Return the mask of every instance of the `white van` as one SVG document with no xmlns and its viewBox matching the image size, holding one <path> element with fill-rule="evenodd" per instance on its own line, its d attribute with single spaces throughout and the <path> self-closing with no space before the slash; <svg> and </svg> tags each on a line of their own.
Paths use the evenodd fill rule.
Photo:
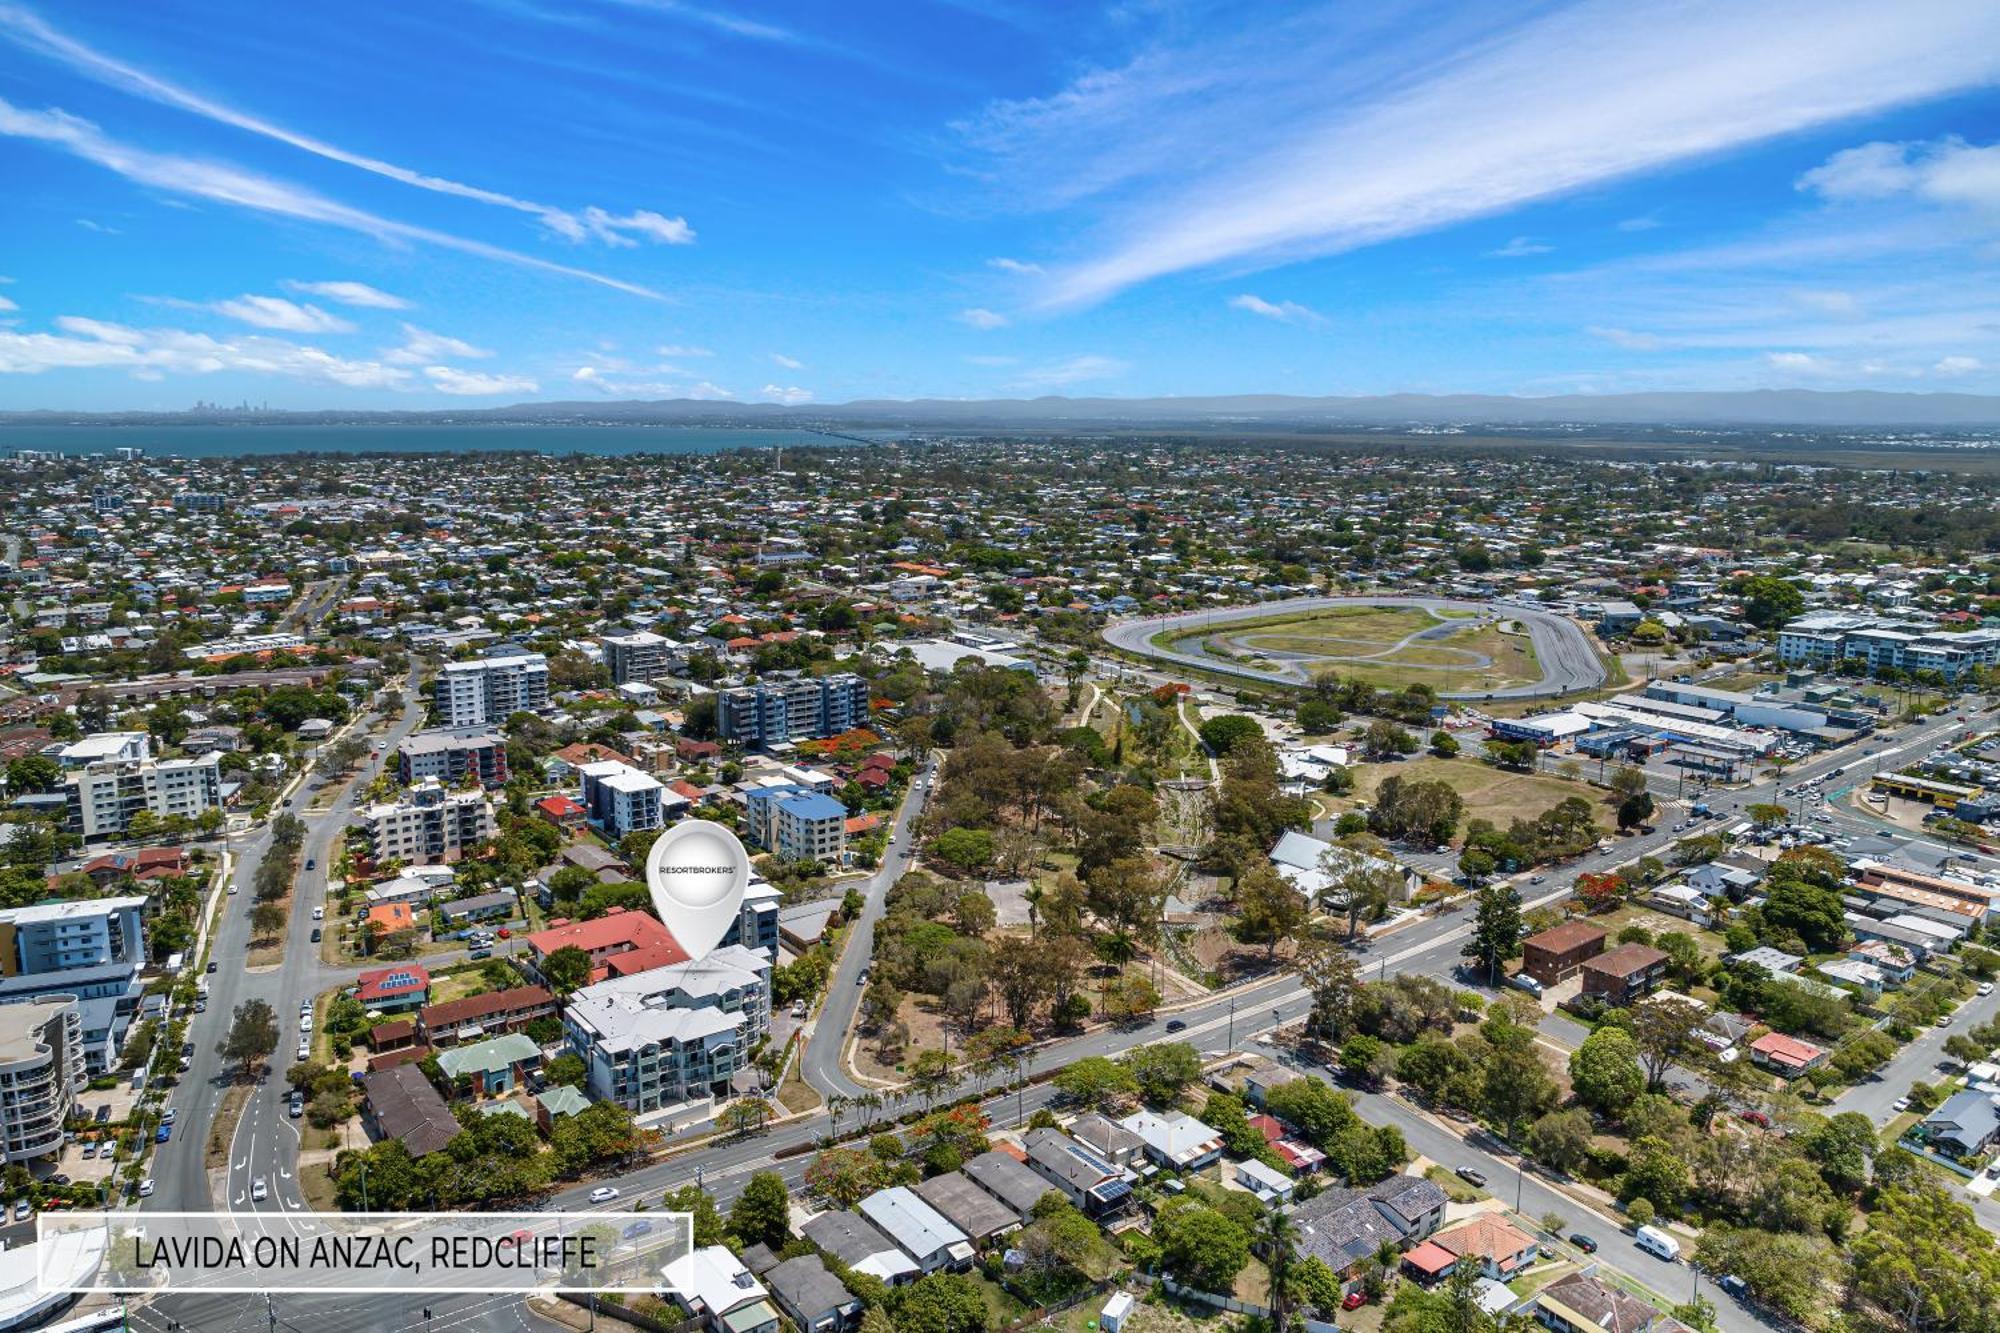
<svg viewBox="0 0 2000 1333">
<path fill-rule="evenodd" d="M 1650 1225 L 1638 1227 L 1634 1239 L 1639 1248 L 1669 1263 L 1677 1262 L 1680 1251 L 1679 1241 L 1663 1231 Z"/>
</svg>

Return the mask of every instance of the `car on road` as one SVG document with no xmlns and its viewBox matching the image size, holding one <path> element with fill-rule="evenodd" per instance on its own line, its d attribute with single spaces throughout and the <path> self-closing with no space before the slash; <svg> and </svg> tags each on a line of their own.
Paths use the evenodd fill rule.
<svg viewBox="0 0 2000 1333">
<path fill-rule="evenodd" d="M 1598 1248 L 1598 1243 L 1589 1235 L 1582 1233 L 1573 1233 L 1568 1237 L 1569 1243 L 1585 1254 L 1594 1254 Z"/>
<path fill-rule="evenodd" d="M 149 1197 L 155 1192 L 155 1182 L 153 1178 L 147 1177 L 141 1180 L 138 1187 L 138 1196 L 142 1198 Z"/>
<path fill-rule="evenodd" d="M 625 1227 L 622 1234 L 624 1239 L 631 1240 L 650 1233 L 653 1228 L 649 1222 L 642 1220 L 633 1223 Z"/>
<path fill-rule="evenodd" d="M 1940 1028 L 1945 1028 L 1951 1025 L 1952 1020 L 1950 1015 L 1942 1015 L 1935 1022 L 1935 1027 Z"/>
<path fill-rule="evenodd" d="M 238 891 L 238 885 L 232 881 L 228 886 L 228 894 L 232 896 L 236 895 Z"/>
<path fill-rule="evenodd" d="M 218 964 L 216 960 L 212 960 L 207 963 L 205 970 L 206 974 L 215 974 L 218 970 Z"/>
<path fill-rule="evenodd" d="M 316 869 L 316 859 L 312 858 L 308 858 L 305 863 L 305 869 L 309 871 Z"/>
<path fill-rule="evenodd" d="M 1168 1033 L 1177 1033 L 1185 1030 L 1188 1026 L 1185 1020 L 1176 1018 L 1168 1021 L 1165 1028 Z"/>
<path fill-rule="evenodd" d="M 1470 1167 L 1462 1166 L 1456 1169 L 1455 1174 L 1464 1181 L 1477 1187 L 1485 1187 L 1488 1179 L 1484 1173 Z"/>
<path fill-rule="evenodd" d="M 1982 997 L 1992 994 L 1995 988 L 1995 984 L 1990 981 L 1980 983 L 1977 989 L 1977 994 Z"/>
<path fill-rule="evenodd" d="M 1738 1276 L 1732 1274 L 1721 1277 L 1716 1284 L 1730 1296 L 1740 1301 L 1748 1298 L 1750 1293 L 1747 1283 Z"/>
<path fill-rule="evenodd" d="M 268 1196 L 267 1184 L 264 1177 L 260 1176 L 254 1179 L 251 1194 L 251 1202 L 263 1202 Z"/>
<path fill-rule="evenodd" d="M 298 1045 L 296 1057 L 298 1061 L 305 1061 L 311 1058 L 311 1044 L 309 1038 L 302 1038 Z"/>
<path fill-rule="evenodd" d="M 591 1191 L 588 1197 L 590 1203 L 602 1203 L 612 1201 L 621 1196 L 618 1188 L 614 1186 L 600 1186 Z"/>
<path fill-rule="evenodd" d="M 289 1099 L 289 1118 L 300 1118 L 304 1112 L 304 1100 L 302 1091 L 294 1089 L 291 1093 Z"/>
<path fill-rule="evenodd" d="M 161 1124 L 156 1131 L 156 1143 L 165 1144 L 171 1139 L 172 1129 L 171 1124 Z"/>
<path fill-rule="evenodd" d="M 317 943 L 322 940 L 322 930 L 316 926 L 311 933 L 311 942 Z"/>
<path fill-rule="evenodd" d="M 303 1033 L 310 1033 L 313 1029 L 313 1021 L 311 1013 L 301 1015 L 299 1022 L 299 1030 Z"/>
<path fill-rule="evenodd" d="M 162 1123 L 171 1124 L 176 1120 L 178 1112 L 177 1107 L 170 1106 L 165 1109 L 162 1115 Z"/>
<path fill-rule="evenodd" d="M 312 918 L 315 922 L 324 920 L 325 910 L 323 906 L 315 906 L 312 910 Z"/>
</svg>

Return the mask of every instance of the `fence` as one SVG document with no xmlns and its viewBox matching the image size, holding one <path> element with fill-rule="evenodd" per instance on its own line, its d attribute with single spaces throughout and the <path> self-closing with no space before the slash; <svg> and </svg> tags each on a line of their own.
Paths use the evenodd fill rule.
<svg viewBox="0 0 2000 1333">
<path fill-rule="evenodd" d="M 1169 1294 L 1227 1311 L 1246 1314 L 1267 1319 L 1271 1316 L 1270 1308 L 1228 1296 L 1224 1296 L 1181 1285 L 1169 1276 L 1161 1279 Z"/>
<path fill-rule="evenodd" d="M 1047 1305 L 1035 1305 L 1003 1329 L 1001 1333 L 1011 1333 L 1029 1327 L 1082 1304 L 1103 1296 L 1123 1286 L 1119 1279 L 1106 1279 L 1092 1284 L 1072 1295 Z M 1003 1281 L 1002 1286 L 1009 1294 L 1021 1299 L 1011 1284 Z"/>
<path fill-rule="evenodd" d="M 569 1292 L 557 1292 L 557 1296 L 565 1302 L 587 1310 L 594 1309 L 595 1315 L 619 1320 L 651 1333 L 696 1333 L 705 1325 L 701 1317 L 691 1317 L 674 1322 L 667 1322 L 602 1297 L 596 1298 Z"/>
</svg>

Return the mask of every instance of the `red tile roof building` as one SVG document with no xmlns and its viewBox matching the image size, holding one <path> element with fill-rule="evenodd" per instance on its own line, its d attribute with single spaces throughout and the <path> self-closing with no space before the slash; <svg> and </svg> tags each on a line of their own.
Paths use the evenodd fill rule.
<svg viewBox="0 0 2000 1333">
<path fill-rule="evenodd" d="M 548 955 L 568 946 L 582 949 L 592 959 L 592 983 L 613 975 L 609 962 L 618 955 L 645 949 L 650 957 L 659 959 L 651 966 L 665 966 L 687 961 L 689 957 L 660 922 L 647 913 L 613 907 L 605 916 L 582 922 L 554 921 L 548 929 L 527 936 L 530 964 L 538 971 Z"/>
</svg>

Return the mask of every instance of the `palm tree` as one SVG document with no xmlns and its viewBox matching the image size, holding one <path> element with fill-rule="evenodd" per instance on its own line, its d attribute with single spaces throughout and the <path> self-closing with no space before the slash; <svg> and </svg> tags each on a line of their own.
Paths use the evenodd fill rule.
<svg viewBox="0 0 2000 1333">
<path fill-rule="evenodd" d="M 842 1115 L 850 1104 L 850 1099 L 843 1094 L 833 1093 L 826 1096 L 826 1108 L 832 1123 L 832 1137 L 837 1140 L 839 1136 L 839 1126 Z"/>
<path fill-rule="evenodd" d="M 1272 1333 L 1289 1333 L 1294 1311 L 1293 1300 L 1296 1280 L 1292 1270 L 1293 1246 L 1297 1231 L 1289 1216 L 1280 1207 L 1274 1206 L 1264 1215 L 1259 1228 L 1259 1240 L 1267 1252 L 1266 1259 L 1269 1275 L 1269 1298 Z"/>
<path fill-rule="evenodd" d="M 1038 882 L 1034 882 L 1024 891 L 1023 896 L 1030 920 L 1031 930 L 1031 939 L 1038 934 L 1039 907 L 1045 896 L 1047 890 Z"/>
</svg>

